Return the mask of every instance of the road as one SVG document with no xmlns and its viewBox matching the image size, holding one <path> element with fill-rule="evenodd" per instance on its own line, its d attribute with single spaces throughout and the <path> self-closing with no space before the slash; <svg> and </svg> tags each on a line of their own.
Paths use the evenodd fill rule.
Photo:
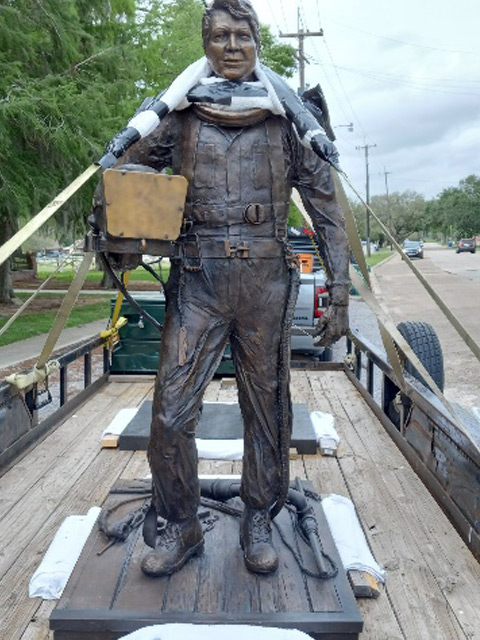
<svg viewBox="0 0 480 640">
<path fill-rule="evenodd" d="M 374 287 L 378 298 L 383 306 L 388 309 L 395 323 L 407 320 L 425 321 L 432 325 L 438 334 L 443 351 L 445 366 L 445 395 L 451 402 L 456 402 L 471 410 L 475 407 L 480 408 L 480 364 L 419 282 L 401 258 L 398 255 L 375 268 Z M 426 244 L 424 250 L 424 260 L 416 259 L 415 264 L 478 344 L 480 344 L 480 252 L 475 254 L 465 253 L 457 254 L 451 249 L 445 249 L 433 244 Z"/>
</svg>

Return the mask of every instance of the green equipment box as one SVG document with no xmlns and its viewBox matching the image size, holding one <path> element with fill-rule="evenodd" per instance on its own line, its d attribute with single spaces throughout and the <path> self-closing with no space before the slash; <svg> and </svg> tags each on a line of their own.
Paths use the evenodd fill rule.
<svg viewBox="0 0 480 640">
<path fill-rule="evenodd" d="M 120 342 L 115 345 L 112 356 L 111 372 L 117 374 L 157 374 L 161 340 L 162 334 L 146 320 L 140 314 L 128 301 L 124 300 L 121 307 L 120 315 L 126 318 L 128 323 L 119 330 Z M 162 293 L 147 292 L 131 294 L 140 307 L 144 310 L 163 326 L 165 319 L 165 299 Z M 230 352 L 230 347 L 228 344 L 216 373 L 220 375 L 233 375 L 235 371 Z M 116 299 L 111 299 L 111 316 L 115 307 Z"/>
</svg>

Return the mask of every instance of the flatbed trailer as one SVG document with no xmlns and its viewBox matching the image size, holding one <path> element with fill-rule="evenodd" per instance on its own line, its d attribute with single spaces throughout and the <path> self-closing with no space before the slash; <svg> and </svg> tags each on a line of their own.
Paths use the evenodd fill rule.
<svg viewBox="0 0 480 640">
<path fill-rule="evenodd" d="M 302 360 L 292 363 L 292 401 L 307 403 L 310 409 L 333 413 L 341 440 L 336 457 L 296 456 L 290 461 L 291 476 L 310 481 L 323 497 L 333 492 L 352 498 L 368 542 L 377 560 L 387 571 L 387 583 L 379 599 L 357 601 L 365 621 L 361 640 L 431 640 L 480 639 L 480 571 L 478 544 L 479 476 L 472 475 L 470 486 L 464 485 L 479 459 L 461 433 L 456 433 L 448 416 L 413 384 L 412 389 L 413 408 L 407 412 L 406 423 L 395 427 L 384 411 L 395 393 L 391 370 L 370 345 L 353 335 L 345 363 L 324 363 Z M 92 348 L 102 360 L 100 341 L 93 339 L 64 355 L 59 382 L 63 406 L 54 414 L 31 427 L 3 452 L 0 491 L 0 640 L 41 640 L 54 638 L 49 619 L 57 603 L 28 598 L 28 582 L 62 521 L 69 515 L 85 513 L 94 505 L 103 506 L 115 481 L 142 478 L 149 472 L 145 453 L 100 448 L 101 434 L 121 408 L 138 406 L 153 394 L 153 377 L 108 377 L 108 358 L 96 381 L 91 376 Z M 215 378 L 207 390 L 205 400 L 228 402 L 236 400 L 236 387 Z M 76 359 L 85 366 L 84 389 L 69 399 L 67 370 Z M 241 462 L 200 461 L 199 473 L 241 474 Z M 11 407 L 21 416 L 21 408 L 12 400 L 10 388 L 1 387 L 0 409 Z M 21 399 L 24 406 L 33 406 L 34 398 Z M 429 430 L 434 445 L 426 445 Z"/>
</svg>

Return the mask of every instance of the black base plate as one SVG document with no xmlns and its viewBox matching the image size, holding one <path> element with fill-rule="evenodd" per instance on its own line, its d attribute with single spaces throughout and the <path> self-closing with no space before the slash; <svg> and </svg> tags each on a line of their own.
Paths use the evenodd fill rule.
<svg viewBox="0 0 480 640">
<path fill-rule="evenodd" d="M 243 438 L 243 421 L 239 405 L 235 403 L 211 403 L 205 402 L 203 407 L 196 434 L 196 438 L 225 440 Z M 152 401 L 148 400 L 143 402 L 138 412 L 119 437 L 118 446 L 120 450 L 146 450 L 148 445 L 152 408 Z M 316 454 L 317 446 L 315 434 L 307 404 L 293 404 L 293 425 L 291 447 L 296 448 L 299 454 Z"/>
</svg>

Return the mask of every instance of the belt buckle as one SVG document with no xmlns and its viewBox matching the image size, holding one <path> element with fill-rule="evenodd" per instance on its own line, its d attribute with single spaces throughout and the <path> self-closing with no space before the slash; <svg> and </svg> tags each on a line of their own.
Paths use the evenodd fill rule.
<svg viewBox="0 0 480 640">
<path fill-rule="evenodd" d="M 231 245 L 229 240 L 225 240 L 225 251 L 226 257 L 230 258 L 234 258 L 239 257 L 237 258 L 245 259 L 249 258 L 249 252 L 250 250 L 247 242 L 243 241 L 236 245 Z"/>
<path fill-rule="evenodd" d="M 193 233 L 184 236 L 182 244 L 183 262 L 184 269 L 189 272 L 199 272 L 202 268 L 202 260 L 201 249 L 197 234 Z M 189 246 L 192 246 L 192 249 L 189 253 Z"/>
<path fill-rule="evenodd" d="M 264 204 L 256 203 L 251 203 L 245 208 L 244 215 L 244 219 L 249 223 L 254 225 L 258 225 L 265 222 L 267 216 Z"/>
</svg>

